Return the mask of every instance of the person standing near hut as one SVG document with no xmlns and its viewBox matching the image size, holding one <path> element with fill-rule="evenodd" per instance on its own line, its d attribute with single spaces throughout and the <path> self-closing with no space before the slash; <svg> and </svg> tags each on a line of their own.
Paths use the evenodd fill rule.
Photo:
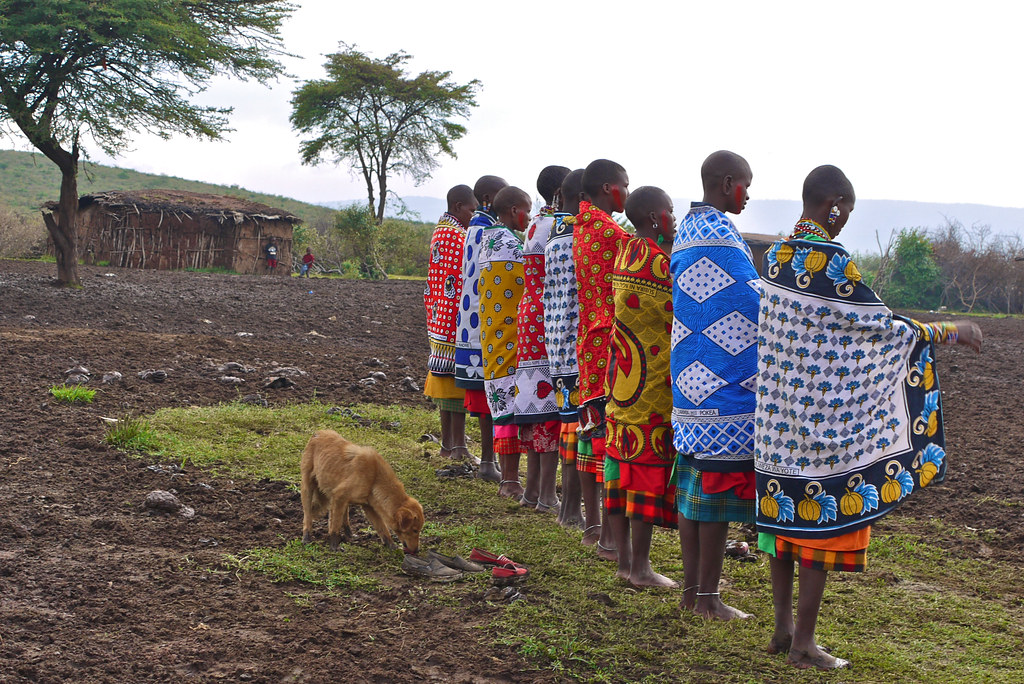
<svg viewBox="0 0 1024 684">
<path fill-rule="evenodd" d="M 265 253 L 268 271 L 273 275 L 278 263 L 278 253 L 277 238 L 271 238 L 265 248 Z"/>
<path fill-rule="evenodd" d="M 300 273 L 300 277 L 305 276 L 303 277 L 309 278 L 309 273 L 315 260 L 310 247 L 306 247 L 306 252 L 302 259 L 302 263 Z"/>
</svg>

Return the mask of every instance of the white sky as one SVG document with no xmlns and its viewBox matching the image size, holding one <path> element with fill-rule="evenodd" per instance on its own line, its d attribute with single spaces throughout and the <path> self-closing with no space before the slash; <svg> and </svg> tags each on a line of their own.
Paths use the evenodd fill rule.
<svg viewBox="0 0 1024 684">
<path fill-rule="evenodd" d="M 301 166 L 297 139 L 288 122 L 291 93 L 301 81 L 323 77 L 323 57 L 345 41 L 378 58 L 400 49 L 412 54 L 411 70 L 451 70 L 457 82 L 479 79 L 483 85 L 465 137 L 455 145 L 458 159 L 444 159 L 433 179 L 418 187 L 399 177 L 390 182 L 398 194 L 442 197 L 449 187 L 492 172 L 534 194 L 537 172 L 548 163 L 578 167 L 602 156 L 624 164 L 633 186 L 657 184 L 676 197 L 695 197 L 699 191 L 699 167 L 706 154 L 725 147 L 745 156 L 754 170 L 751 198 L 798 199 L 803 178 L 812 167 L 831 162 L 846 171 L 861 198 L 1024 206 L 1018 174 L 1022 154 L 1020 66 L 1024 61 L 1018 3 L 981 1 L 725 2 L 621 2 L 558 0 L 500 3 L 389 0 L 355 3 L 338 0 L 299 0 L 300 7 L 284 27 L 285 48 L 305 58 L 287 61 L 288 72 L 295 75 L 268 88 L 256 84 L 217 80 L 200 101 L 235 108 L 226 142 L 213 143 L 139 136 L 132 151 L 115 160 L 94 159 L 140 170 L 244 187 L 314 202 L 365 197 L 362 185 L 346 168 Z"/>
</svg>

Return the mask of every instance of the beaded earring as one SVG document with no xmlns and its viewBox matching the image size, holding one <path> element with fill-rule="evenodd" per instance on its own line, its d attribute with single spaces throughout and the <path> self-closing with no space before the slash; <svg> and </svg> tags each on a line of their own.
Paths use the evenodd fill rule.
<svg viewBox="0 0 1024 684">
<path fill-rule="evenodd" d="M 834 225 L 836 221 L 840 215 L 840 211 L 837 205 L 838 204 L 834 204 L 830 210 L 828 217 L 828 221 L 829 225 Z"/>
</svg>

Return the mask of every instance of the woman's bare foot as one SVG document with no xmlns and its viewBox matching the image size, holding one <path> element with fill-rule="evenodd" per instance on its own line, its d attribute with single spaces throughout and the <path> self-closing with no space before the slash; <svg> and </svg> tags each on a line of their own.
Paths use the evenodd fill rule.
<svg viewBox="0 0 1024 684">
<path fill-rule="evenodd" d="M 791 648 L 788 656 L 786 662 L 791 665 L 800 669 L 806 669 L 815 668 L 823 670 L 828 670 L 841 669 L 850 667 L 850 661 L 833 656 L 826 652 L 816 645 L 814 645 L 811 651 L 798 650 Z"/>
<path fill-rule="evenodd" d="M 502 497 L 518 500 L 522 498 L 524 490 L 521 484 L 518 480 L 502 480 L 499 487 L 498 494 Z"/>
<path fill-rule="evenodd" d="M 581 542 L 582 545 L 587 546 L 592 546 L 597 543 L 600 538 L 601 529 L 601 525 L 593 525 L 584 529 L 583 536 Z"/>
<path fill-rule="evenodd" d="M 721 601 L 720 597 L 716 594 L 708 596 L 697 596 L 693 609 L 694 613 L 708 619 L 715 619 L 725 621 L 736 619 L 747 619 L 753 616 L 728 605 Z"/>
<path fill-rule="evenodd" d="M 680 587 L 679 583 L 665 576 L 655 572 L 649 568 L 641 570 L 631 570 L 628 580 L 633 586 L 642 587 L 661 587 L 674 589 Z"/>
<path fill-rule="evenodd" d="M 479 466 L 478 474 L 478 478 L 492 482 L 501 482 L 501 473 L 498 469 L 494 461 L 482 461 Z"/>
<path fill-rule="evenodd" d="M 546 503 L 542 500 L 538 499 L 535 509 L 537 512 L 546 513 L 553 513 L 557 514 L 560 513 L 560 506 L 561 502 L 556 497 L 553 503 Z"/>
<path fill-rule="evenodd" d="M 598 541 L 596 544 L 596 555 L 601 559 L 613 562 L 617 562 L 618 558 L 617 550 L 613 547 L 612 548 L 604 546 Z M 629 579 L 627 577 L 623 579 Z"/>
<path fill-rule="evenodd" d="M 774 634 L 770 640 L 767 648 L 767 652 L 772 655 L 788 653 L 791 647 L 793 635 L 791 634 Z"/>
</svg>

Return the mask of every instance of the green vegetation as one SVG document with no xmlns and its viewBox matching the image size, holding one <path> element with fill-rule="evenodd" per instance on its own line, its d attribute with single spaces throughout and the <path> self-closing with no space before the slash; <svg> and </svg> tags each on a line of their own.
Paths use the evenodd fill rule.
<svg viewBox="0 0 1024 684">
<path fill-rule="evenodd" d="M 130 417 L 126 417 L 121 419 L 109 429 L 105 437 L 107 443 L 119 449 L 126 451 L 137 451 L 154 452 L 159 449 L 159 444 L 155 433 L 146 420 Z"/>
<path fill-rule="evenodd" d="M 796 671 L 764 651 L 773 624 L 767 563 L 726 562 L 722 592 L 738 607 L 756 615 L 752 620 L 728 624 L 706 622 L 676 609 L 679 591 L 635 591 L 614 578 L 612 568 L 579 545 L 580 532 L 560 529 L 552 519 L 496 497 L 493 485 L 473 480 L 438 480 L 433 471 L 442 464 L 435 448 L 419 443 L 419 435 L 437 430 L 435 412 L 397 407 L 355 406 L 350 416 L 317 403 L 267 409 L 235 403 L 212 407 L 161 410 L 142 421 L 153 436 L 148 452 L 175 462 L 183 461 L 233 477 L 271 478 L 297 485 L 299 454 L 312 431 L 329 426 L 355 441 L 375 446 L 393 465 L 409 491 L 420 500 L 428 514 L 423 543 L 446 552 L 465 554 L 475 545 L 507 554 L 532 568 L 524 587 L 525 601 L 493 606 L 493 621 L 477 638 L 511 645 L 538 665 L 570 678 L 590 681 L 855 682 L 925 681 L 961 684 L 965 681 L 1024 682 L 1018 663 L 1024 628 L 1024 592 L 1018 580 L 1019 569 L 1007 563 L 949 555 L 927 541 L 932 533 L 972 540 L 987 534 L 949 528 L 934 520 L 918 521 L 895 514 L 876 527 L 869 553 L 869 571 L 859 574 L 833 573 L 827 587 L 817 633 L 822 642 L 854 663 L 854 669 L 832 675 Z M 253 549 L 226 560 L 235 570 L 265 573 L 276 581 L 299 582 L 306 588 L 292 595 L 299 604 L 314 598 L 359 602 L 359 591 L 393 588 L 402 554 L 375 543 L 346 545 L 344 553 L 330 554 L 321 542 L 304 548 L 297 522 L 274 547 Z M 456 610 L 487 587 L 488 577 L 473 576 L 452 585 L 425 584 L 420 593 L 430 601 Z M 673 577 L 683 578 L 677 538 L 674 532 L 658 531 L 652 550 L 653 566 Z M 395 604 L 396 616 L 408 607 L 401 601 Z"/>
<path fill-rule="evenodd" d="M 64 384 L 57 386 L 52 386 L 49 390 L 50 394 L 58 401 L 69 403 L 91 403 L 95 396 L 96 390 L 90 389 L 80 385 L 71 385 Z"/>
</svg>

